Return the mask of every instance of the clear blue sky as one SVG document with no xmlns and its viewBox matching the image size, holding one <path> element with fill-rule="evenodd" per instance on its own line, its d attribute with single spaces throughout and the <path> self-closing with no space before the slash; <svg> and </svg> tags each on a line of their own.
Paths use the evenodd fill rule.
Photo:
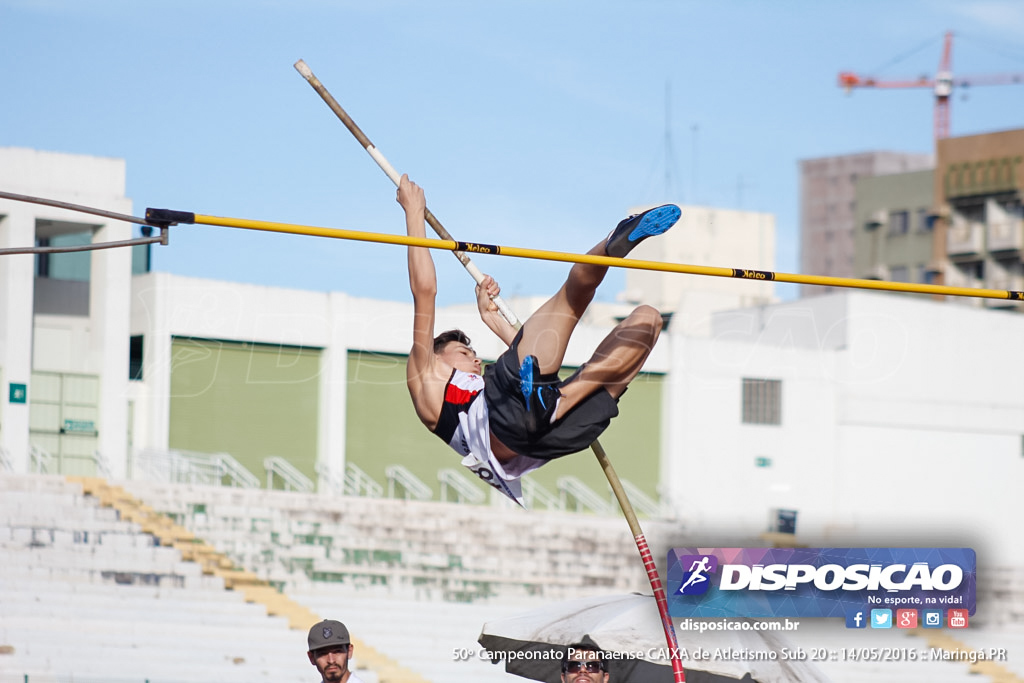
<svg viewBox="0 0 1024 683">
<path fill-rule="evenodd" d="M 302 57 L 395 167 L 424 186 L 432 212 L 460 239 L 542 249 L 583 252 L 637 203 L 671 201 L 772 212 L 778 220 L 778 271 L 798 271 L 798 159 L 879 149 L 931 152 L 933 99 L 927 90 L 861 90 L 848 97 L 835 85 L 838 72 L 845 69 L 893 78 L 935 73 L 944 30 L 956 31 L 953 64 L 956 75 L 1024 72 L 1024 4 L 1016 0 L 925 0 L 826 2 L 820 0 L 568 2 L 225 0 L 0 0 L 0 145 L 122 158 L 127 161 L 127 191 L 138 213 L 150 206 L 229 216 L 386 232 L 404 230 L 392 185 L 292 66 Z M 408 300 L 404 248 L 185 225 L 172 230 L 170 246 L 155 248 L 154 269 L 187 275 Z M 953 135 L 1024 127 L 1024 86 L 990 86 L 958 94 L 952 106 Z M 507 294 L 548 294 L 559 285 L 567 266 L 506 258 L 478 257 L 480 267 L 497 276 Z M 437 251 L 441 303 L 471 300 L 471 282 L 453 257 Z M 623 282 L 621 271 L 612 275 L 600 295 L 610 301 Z M 671 155 L 666 154 L 666 83 L 670 85 Z"/>
</svg>

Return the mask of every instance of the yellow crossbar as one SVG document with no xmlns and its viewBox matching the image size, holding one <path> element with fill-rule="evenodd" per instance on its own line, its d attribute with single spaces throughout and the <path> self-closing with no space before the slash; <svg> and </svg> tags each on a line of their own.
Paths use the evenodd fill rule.
<svg viewBox="0 0 1024 683">
<path fill-rule="evenodd" d="M 194 214 L 194 223 L 208 225 L 390 244 L 422 247 L 435 249 L 563 262 L 580 263 L 664 272 L 824 286 L 881 290 L 911 293 L 1024 301 L 1024 292 L 1016 291 L 883 281 L 839 277 L 792 274 L 750 269 L 690 265 L 543 250 L 368 232 L 263 221 L 210 216 Z"/>
</svg>

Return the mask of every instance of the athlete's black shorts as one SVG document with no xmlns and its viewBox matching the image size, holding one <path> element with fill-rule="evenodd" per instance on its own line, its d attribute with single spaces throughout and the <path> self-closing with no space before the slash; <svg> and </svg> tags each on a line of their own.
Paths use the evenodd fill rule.
<svg viewBox="0 0 1024 683">
<path fill-rule="evenodd" d="M 522 331 L 514 339 L 510 348 L 485 369 L 485 398 L 488 407 L 490 431 L 504 444 L 517 453 L 541 459 L 549 460 L 587 449 L 608 426 L 612 418 L 618 415 L 618 401 L 602 388 L 590 395 L 553 424 L 544 426 L 533 434 L 526 431 L 526 405 L 520 389 L 518 347 Z M 541 381 L 561 387 L 573 381 L 581 370 L 578 370 L 565 380 L 560 380 L 556 373 L 541 376 Z"/>
</svg>

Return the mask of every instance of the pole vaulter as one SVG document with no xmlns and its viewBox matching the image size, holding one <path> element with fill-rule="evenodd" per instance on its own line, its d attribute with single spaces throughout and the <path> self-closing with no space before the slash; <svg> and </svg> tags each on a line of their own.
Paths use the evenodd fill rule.
<svg viewBox="0 0 1024 683">
<path fill-rule="evenodd" d="M 678 645 L 673 625 L 669 616 L 665 590 L 635 512 L 607 455 L 599 441 L 595 440 L 591 446 L 608 480 L 630 528 L 643 562 L 658 607 L 671 657 L 671 662 L 675 683 L 685 683 L 685 674 L 678 652 Z M 294 66 L 320 96 L 397 187 L 400 183 L 401 177 L 338 103 L 301 59 Z M 465 251 L 456 249 L 455 253 L 479 286 L 485 277 L 471 262 Z M 500 297 L 496 296 L 492 299 L 505 319 L 516 329 L 521 328 L 521 323 Z M 455 241 L 428 209 L 424 209 L 426 221 L 442 239 Z"/>
</svg>

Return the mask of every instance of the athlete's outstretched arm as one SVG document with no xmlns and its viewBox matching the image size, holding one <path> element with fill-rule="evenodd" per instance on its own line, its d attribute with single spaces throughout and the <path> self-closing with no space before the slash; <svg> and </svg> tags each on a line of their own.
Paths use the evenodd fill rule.
<svg viewBox="0 0 1024 683">
<path fill-rule="evenodd" d="M 437 284 L 435 268 L 428 248 L 411 246 L 408 249 L 408 265 L 410 285 L 414 301 L 413 342 L 407 366 L 407 384 L 417 413 L 422 421 L 429 425 L 436 422 L 438 416 L 430 414 L 429 404 L 424 393 L 424 376 L 433 370 L 435 359 L 433 344 Z M 405 211 L 407 234 L 413 237 L 425 237 L 425 197 L 422 189 L 403 174 L 397 192 L 397 200 Z"/>
<path fill-rule="evenodd" d="M 485 275 L 483 281 L 476 286 L 476 293 L 479 312 L 482 320 L 492 332 L 496 334 L 506 345 L 510 345 L 515 336 L 517 331 L 502 315 L 493 300 L 500 292 L 500 288 L 495 280 L 489 275 Z"/>
</svg>

